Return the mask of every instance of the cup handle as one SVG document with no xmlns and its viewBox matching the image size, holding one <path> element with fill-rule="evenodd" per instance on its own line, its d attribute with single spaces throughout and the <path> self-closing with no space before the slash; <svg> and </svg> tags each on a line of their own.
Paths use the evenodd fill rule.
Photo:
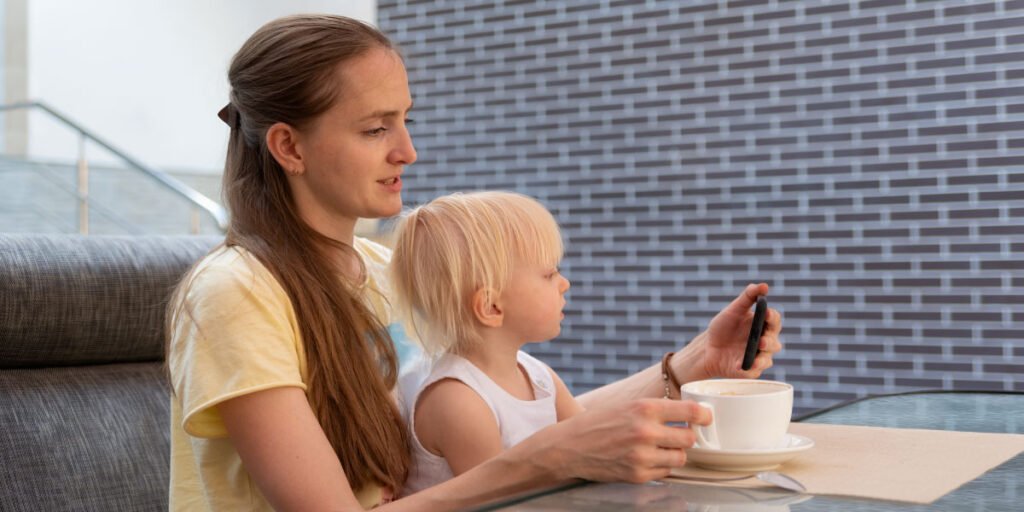
<svg viewBox="0 0 1024 512">
<path fill-rule="evenodd" d="M 714 418 L 712 422 L 709 426 L 696 425 L 694 429 L 700 447 L 715 450 L 720 449 L 720 445 L 715 426 Z M 711 411 L 714 417 L 714 408 L 712 404 L 707 402 L 698 402 L 698 405 Z"/>
</svg>

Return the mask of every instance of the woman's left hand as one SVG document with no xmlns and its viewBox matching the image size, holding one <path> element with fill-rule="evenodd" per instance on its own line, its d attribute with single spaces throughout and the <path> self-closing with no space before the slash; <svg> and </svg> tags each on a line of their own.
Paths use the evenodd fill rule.
<svg viewBox="0 0 1024 512">
<path fill-rule="evenodd" d="M 781 331 L 781 315 L 776 309 L 768 308 L 763 331 L 759 344 L 759 352 L 750 370 L 744 371 L 741 366 L 753 317 L 752 307 L 756 302 L 758 296 L 768 294 L 769 286 L 765 283 L 748 285 L 740 295 L 713 318 L 706 331 L 700 334 L 687 348 L 695 359 L 694 364 L 676 370 L 681 382 L 717 377 L 736 378 L 756 378 L 773 365 L 772 356 L 783 348 L 778 338 Z"/>
</svg>

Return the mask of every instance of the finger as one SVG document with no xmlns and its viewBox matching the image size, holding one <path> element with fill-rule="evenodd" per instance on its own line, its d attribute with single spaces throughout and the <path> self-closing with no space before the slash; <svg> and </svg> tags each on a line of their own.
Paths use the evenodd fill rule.
<svg viewBox="0 0 1024 512">
<path fill-rule="evenodd" d="M 743 314 L 749 310 L 755 303 L 759 295 L 767 295 L 769 288 L 766 283 L 760 283 L 758 284 L 748 284 L 741 294 L 728 305 L 727 309 L 736 314 Z"/>
<path fill-rule="evenodd" d="M 764 371 L 772 367 L 774 363 L 773 364 L 773 359 L 770 353 L 765 352 L 760 354 L 756 357 L 753 365 L 751 370 L 755 370 L 759 375 Z"/>
<path fill-rule="evenodd" d="M 691 428 L 687 427 L 667 425 L 658 425 L 652 437 L 654 446 L 661 448 L 684 449 L 692 447 L 696 441 L 696 435 Z"/>
<path fill-rule="evenodd" d="M 781 343 L 777 338 L 773 337 L 764 337 L 761 341 L 759 347 L 759 353 L 775 354 L 781 351 L 783 347 Z"/>
<path fill-rule="evenodd" d="M 652 463 L 652 468 L 660 468 L 669 469 L 684 466 L 686 459 L 686 454 L 684 450 L 679 448 L 659 447 Z"/>
<path fill-rule="evenodd" d="M 781 314 L 776 310 L 769 308 L 766 321 L 766 328 L 759 342 L 759 350 L 764 352 L 773 353 L 779 352 L 783 347 L 777 338 L 781 331 Z"/>
<path fill-rule="evenodd" d="M 768 335 L 772 334 L 776 335 L 781 332 L 782 322 L 782 314 L 777 310 L 772 308 L 768 308 L 765 321 L 764 335 Z"/>
<path fill-rule="evenodd" d="M 762 337 L 759 343 L 759 351 L 773 354 L 781 351 L 783 347 L 777 336 L 772 335 L 762 336 Z"/>
<path fill-rule="evenodd" d="M 635 473 L 626 479 L 627 482 L 636 483 L 636 484 L 645 483 L 654 480 L 659 480 L 668 476 L 670 472 L 670 467 L 647 467 L 642 469 L 638 468 Z"/>
<path fill-rule="evenodd" d="M 711 423 L 712 419 L 712 415 L 709 409 L 703 407 L 691 400 L 673 400 L 653 399 L 661 402 L 662 409 L 657 419 L 660 423 L 677 422 L 683 422 L 694 424 L 706 425 Z"/>
</svg>

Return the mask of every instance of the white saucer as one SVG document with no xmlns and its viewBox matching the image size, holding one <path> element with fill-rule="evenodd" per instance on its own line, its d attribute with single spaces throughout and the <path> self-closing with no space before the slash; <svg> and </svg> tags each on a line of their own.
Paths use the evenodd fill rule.
<svg viewBox="0 0 1024 512">
<path fill-rule="evenodd" d="M 687 450 L 687 460 L 698 466 L 710 469 L 724 471 L 761 471 L 773 469 L 814 446 L 813 440 L 803 436 L 792 434 L 786 434 L 780 447 L 771 449 L 749 450 L 715 450 L 695 446 Z"/>
</svg>

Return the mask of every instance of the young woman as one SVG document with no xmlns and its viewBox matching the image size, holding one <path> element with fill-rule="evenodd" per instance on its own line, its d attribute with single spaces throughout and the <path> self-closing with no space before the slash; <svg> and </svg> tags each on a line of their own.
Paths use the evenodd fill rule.
<svg viewBox="0 0 1024 512">
<path fill-rule="evenodd" d="M 520 350 L 524 344 L 547 341 L 559 335 L 569 281 L 557 271 L 564 251 L 557 222 L 540 203 L 524 195 L 507 192 L 480 192 L 442 196 L 408 213 L 399 224 L 391 266 L 394 304 L 432 359 L 428 376 L 410 387 L 404 380 L 401 391 L 412 438 L 412 467 L 401 494 L 412 494 L 465 472 L 550 425 L 576 415 L 583 410 L 551 368 Z"/>
<path fill-rule="evenodd" d="M 220 115 L 231 128 L 223 189 L 232 220 L 224 245 L 211 252 L 183 279 L 168 309 L 168 362 L 172 391 L 171 510 L 334 510 L 376 506 L 389 502 L 409 473 L 409 436 L 393 398 L 398 361 L 387 328 L 392 323 L 385 267 L 390 255 L 386 248 L 353 236 L 356 219 L 395 216 L 401 209 L 401 174 L 417 158 L 406 125 L 412 102 L 403 61 L 389 40 L 373 27 L 339 16 L 305 15 L 274 20 L 255 32 L 236 54 L 229 69 L 230 102 Z M 656 366 L 579 398 L 588 411 L 543 430 L 500 455 L 447 482 L 391 504 L 385 508 L 447 510 L 463 508 L 512 493 L 573 478 L 640 481 L 661 477 L 683 462 L 694 433 L 667 422 L 709 423 L 709 414 L 692 402 L 653 399 L 666 393 L 668 376 L 683 382 L 713 376 L 756 377 L 771 364 L 771 355 L 779 350 L 780 315 L 770 312 L 756 365 L 748 372 L 739 369 L 752 303 L 768 286 L 750 286 L 671 361 L 665 374 Z"/>
</svg>

